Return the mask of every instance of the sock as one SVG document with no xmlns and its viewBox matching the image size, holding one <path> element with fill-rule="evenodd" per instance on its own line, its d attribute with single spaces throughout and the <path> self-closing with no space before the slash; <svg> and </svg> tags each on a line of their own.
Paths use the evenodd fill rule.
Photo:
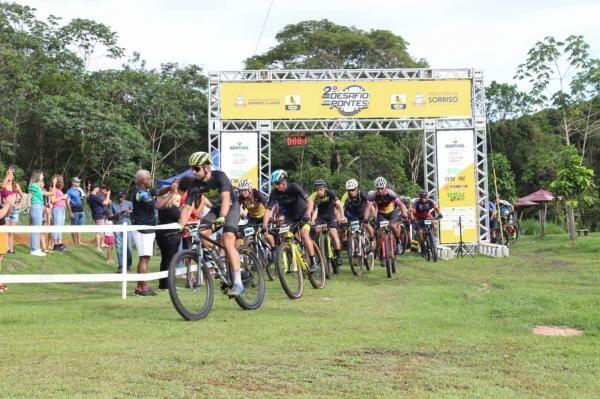
<svg viewBox="0 0 600 399">
<path fill-rule="evenodd" d="M 242 286 L 241 273 L 241 271 L 239 270 L 233 272 L 233 281 L 234 285 L 237 285 Z"/>
<path fill-rule="evenodd" d="M 310 256 L 310 260 L 312 264 L 316 264 L 316 260 L 315 256 Z"/>
</svg>

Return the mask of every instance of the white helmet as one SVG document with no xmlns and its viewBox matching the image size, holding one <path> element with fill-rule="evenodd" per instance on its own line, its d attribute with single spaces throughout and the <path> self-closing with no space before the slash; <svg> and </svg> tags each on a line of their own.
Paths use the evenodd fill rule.
<svg viewBox="0 0 600 399">
<path fill-rule="evenodd" d="M 357 180 L 355 179 L 351 179 L 346 182 L 346 190 L 353 190 L 357 188 L 358 188 L 359 184 Z"/>
<path fill-rule="evenodd" d="M 381 177 L 377 177 L 374 182 L 374 187 L 378 189 L 379 188 L 386 188 L 387 182 L 385 178 L 380 176 Z"/>
<path fill-rule="evenodd" d="M 237 188 L 240 190 L 252 189 L 252 183 L 250 179 L 246 178 L 242 178 L 238 181 Z"/>
</svg>

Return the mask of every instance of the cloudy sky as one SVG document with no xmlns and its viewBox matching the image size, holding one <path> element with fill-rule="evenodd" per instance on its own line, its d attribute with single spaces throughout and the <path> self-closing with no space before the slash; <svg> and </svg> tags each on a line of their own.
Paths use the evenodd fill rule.
<svg viewBox="0 0 600 399">
<path fill-rule="evenodd" d="M 564 38 L 571 34 L 582 34 L 591 46 L 595 57 L 600 56 L 600 0 L 546 0 L 542 1 L 506 0 L 498 1 L 476 0 L 432 0 L 425 2 L 398 0 L 299 0 L 274 0 L 261 41 L 258 45 L 258 52 L 263 52 L 276 44 L 274 35 L 286 25 L 309 19 L 328 19 L 338 24 L 353 26 L 363 29 L 387 29 L 404 38 L 410 43 L 409 52 L 417 58 L 423 57 L 435 68 L 483 67 L 486 81 L 510 82 L 518 65 L 525 60 L 527 50 L 547 35 Z M 208 70 L 234 70 L 243 68 L 243 60 L 255 53 L 261 29 L 272 0 L 16 0 L 38 9 L 38 16 L 44 18 L 50 14 L 69 20 L 73 18 L 89 18 L 108 25 L 119 34 L 120 44 L 129 51 L 139 51 L 151 67 L 172 61 L 184 64 L 197 64 Z M 115 67 L 121 63 L 112 64 L 102 60 L 95 60 L 94 68 Z"/>
</svg>

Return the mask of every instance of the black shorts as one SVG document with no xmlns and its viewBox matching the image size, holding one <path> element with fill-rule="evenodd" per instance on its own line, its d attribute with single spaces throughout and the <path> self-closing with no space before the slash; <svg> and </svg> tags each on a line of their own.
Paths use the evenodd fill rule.
<svg viewBox="0 0 600 399">
<path fill-rule="evenodd" d="M 378 223 L 384 220 L 393 221 L 395 221 L 399 219 L 399 211 L 395 208 L 392 212 L 388 213 L 377 213 L 377 220 L 376 218 L 377 223 Z"/>
<path fill-rule="evenodd" d="M 234 203 L 230 208 L 228 213 L 225 218 L 225 222 L 223 226 L 223 233 L 232 233 L 236 234 L 238 230 L 238 226 L 240 219 L 240 208 L 238 204 Z M 218 217 L 219 209 L 212 208 L 204 217 L 201 222 L 203 224 L 212 224 Z"/>
<path fill-rule="evenodd" d="M 263 222 L 263 218 L 255 218 L 248 216 L 247 217 L 248 225 L 253 225 L 253 226 L 257 225 L 261 225 Z"/>
<path fill-rule="evenodd" d="M 339 224 L 337 219 L 336 216 L 331 215 L 327 215 L 321 216 L 319 215 L 316 220 L 315 224 L 317 225 L 326 224 L 330 228 L 338 228 Z"/>
</svg>

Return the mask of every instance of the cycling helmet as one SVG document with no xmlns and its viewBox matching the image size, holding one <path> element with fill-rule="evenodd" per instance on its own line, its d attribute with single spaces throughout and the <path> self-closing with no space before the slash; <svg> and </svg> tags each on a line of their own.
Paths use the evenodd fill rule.
<svg viewBox="0 0 600 399">
<path fill-rule="evenodd" d="M 211 164 L 210 154 L 200 151 L 192 154 L 189 159 L 188 164 L 188 165 L 193 166 L 202 166 L 206 164 Z"/>
<path fill-rule="evenodd" d="M 314 187 L 325 187 L 326 185 L 325 181 L 322 179 L 316 179 L 314 183 Z"/>
<path fill-rule="evenodd" d="M 381 177 L 377 177 L 374 182 L 374 187 L 377 188 L 386 188 L 387 182 L 385 178 L 380 176 Z"/>
<path fill-rule="evenodd" d="M 428 192 L 425 190 L 421 190 L 419 193 L 419 197 L 423 197 L 428 196 Z"/>
<path fill-rule="evenodd" d="M 277 170 L 276 170 L 271 173 L 270 180 L 271 184 L 275 184 L 287 178 L 287 173 L 285 170 L 279 169 Z"/>
<path fill-rule="evenodd" d="M 238 182 L 237 186 L 238 190 L 249 190 L 253 189 L 251 180 L 248 178 L 241 178 Z"/>
<path fill-rule="evenodd" d="M 357 180 L 355 179 L 351 179 L 346 182 L 346 190 L 353 190 L 358 188 L 359 184 Z"/>
<path fill-rule="evenodd" d="M 368 193 L 369 198 L 370 197 L 373 197 L 375 195 L 375 191 L 374 190 L 370 190 Z"/>
</svg>

